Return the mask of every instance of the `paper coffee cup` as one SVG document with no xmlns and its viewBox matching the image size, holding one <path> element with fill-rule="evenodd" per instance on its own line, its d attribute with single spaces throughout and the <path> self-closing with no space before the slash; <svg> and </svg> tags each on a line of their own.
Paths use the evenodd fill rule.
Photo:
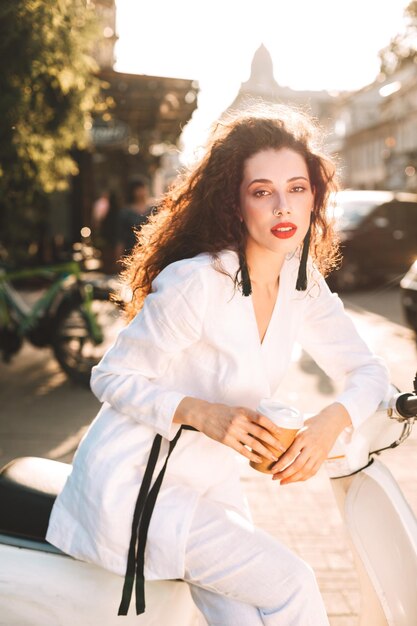
<svg viewBox="0 0 417 626">
<path fill-rule="evenodd" d="M 256 410 L 270 419 L 274 424 L 280 428 L 280 433 L 278 439 L 280 444 L 284 446 L 286 450 L 292 443 L 298 431 L 304 425 L 304 419 L 302 413 L 293 407 L 286 405 L 279 401 L 270 399 L 262 399 L 259 404 Z M 269 459 L 263 458 L 262 462 L 256 463 L 250 460 L 250 466 L 259 471 L 270 474 L 272 466 L 276 463 Z M 275 448 L 262 441 L 262 444 L 267 448 L 278 458 L 284 453 L 280 448 Z"/>
</svg>

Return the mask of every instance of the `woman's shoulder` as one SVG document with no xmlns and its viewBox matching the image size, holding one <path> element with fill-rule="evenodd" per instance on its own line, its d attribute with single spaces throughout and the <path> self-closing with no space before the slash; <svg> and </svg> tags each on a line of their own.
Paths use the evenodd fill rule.
<svg viewBox="0 0 417 626">
<path fill-rule="evenodd" d="M 146 308 L 155 312 L 164 309 L 172 311 L 176 310 L 180 316 L 185 304 L 189 315 L 193 315 L 197 319 L 202 319 L 210 302 L 218 302 L 219 297 L 224 288 L 220 278 L 222 274 L 215 270 L 215 258 L 211 253 L 203 252 L 193 257 L 174 261 L 163 268 L 153 280 L 151 290 L 145 299 Z M 219 254 L 221 260 L 224 254 Z"/>
<path fill-rule="evenodd" d="M 153 289 L 157 289 L 167 284 L 186 285 L 198 285 L 202 282 L 208 283 L 216 278 L 219 273 L 215 271 L 216 265 L 216 258 L 211 252 L 202 252 L 192 257 L 177 260 L 164 267 L 155 278 L 152 283 Z M 231 261 L 233 264 L 233 251 L 229 250 L 224 250 L 216 254 L 218 258 L 221 262 L 222 266 L 230 266 Z"/>
</svg>

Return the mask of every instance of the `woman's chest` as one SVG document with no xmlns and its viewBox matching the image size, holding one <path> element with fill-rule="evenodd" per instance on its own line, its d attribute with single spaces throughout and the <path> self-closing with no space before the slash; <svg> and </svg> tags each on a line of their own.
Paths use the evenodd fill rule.
<svg viewBox="0 0 417 626">
<path fill-rule="evenodd" d="M 236 292 L 232 298 L 219 297 L 209 305 L 204 321 L 201 341 L 189 347 L 183 355 L 183 360 L 191 370 L 189 375 L 205 376 L 208 388 L 214 381 L 221 394 L 222 401 L 242 403 L 245 398 L 247 403 L 252 397 L 255 405 L 259 397 L 269 397 L 275 392 L 287 370 L 300 322 L 301 308 L 283 293 L 279 294 L 267 325 L 262 343 L 259 334 L 259 327 L 252 299 Z"/>
</svg>

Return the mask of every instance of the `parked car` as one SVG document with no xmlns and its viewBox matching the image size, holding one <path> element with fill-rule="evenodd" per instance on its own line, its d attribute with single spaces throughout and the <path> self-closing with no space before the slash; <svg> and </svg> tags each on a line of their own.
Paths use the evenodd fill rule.
<svg viewBox="0 0 417 626">
<path fill-rule="evenodd" d="M 346 190 L 336 193 L 333 209 L 336 220 L 336 228 L 341 240 L 341 251 L 343 258 L 341 267 L 330 274 L 327 279 L 330 287 L 335 290 L 345 291 L 371 285 L 379 285 L 389 282 L 397 284 L 416 258 L 417 242 L 417 194 L 399 192 L 372 190 Z"/>
<path fill-rule="evenodd" d="M 405 275 L 400 282 L 401 302 L 405 318 L 410 327 L 417 333 L 417 260 L 416 260 Z M 416 249 L 416 258 L 417 256 L 417 247 Z"/>
</svg>

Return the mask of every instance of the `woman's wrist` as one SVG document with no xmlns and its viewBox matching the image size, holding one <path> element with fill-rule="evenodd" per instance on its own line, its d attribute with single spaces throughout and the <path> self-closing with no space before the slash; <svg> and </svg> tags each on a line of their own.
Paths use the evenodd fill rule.
<svg viewBox="0 0 417 626">
<path fill-rule="evenodd" d="M 202 419 L 205 411 L 210 403 L 204 400 L 189 396 L 185 396 L 178 405 L 173 418 L 173 422 L 194 427 L 198 430 L 201 430 Z"/>
<path fill-rule="evenodd" d="M 318 415 L 323 417 L 335 430 L 339 435 L 346 428 L 352 426 L 351 418 L 349 413 L 344 405 L 338 402 L 334 402 L 321 410 Z"/>
</svg>

